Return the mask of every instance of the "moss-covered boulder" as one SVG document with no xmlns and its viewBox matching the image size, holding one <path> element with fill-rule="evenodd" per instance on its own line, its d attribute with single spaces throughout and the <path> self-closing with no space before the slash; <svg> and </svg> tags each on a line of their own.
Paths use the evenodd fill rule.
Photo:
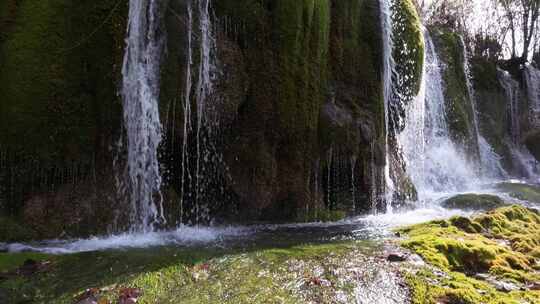
<svg viewBox="0 0 540 304">
<path fill-rule="evenodd" d="M 392 5 L 393 41 L 394 45 L 393 54 L 395 64 L 397 79 L 395 79 L 396 92 L 405 104 L 414 100 L 420 90 L 422 78 L 424 59 L 424 41 L 421 21 L 413 0 L 393 0 Z"/>
<path fill-rule="evenodd" d="M 504 201 L 500 197 L 493 195 L 464 194 L 462 194 L 450 198 L 442 202 L 441 205 L 446 208 L 451 209 L 456 209 L 478 211 L 485 211 L 495 209 L 501 207 L 505 205 Z"/>
<path fill-rule="evenodd" d="M 412 289 L 412 303 L 493 303 L 535 303 L 540 301 L 540 292 L 528 288 L 540 280 L 538 272 L 538 260 L 540 256 L 540 214 L 537 210 L 529 209 L 519 206 L 512 206 L 498 209 L 473 218 L 453 218 L 449 220 L 425 223 L 400 230 L 410 237 L 401 244 L 419 254 L 429 265 L 438 267 L 435 269 L 426 267 L 415 270 L 407 277 Z"/>
</svg>

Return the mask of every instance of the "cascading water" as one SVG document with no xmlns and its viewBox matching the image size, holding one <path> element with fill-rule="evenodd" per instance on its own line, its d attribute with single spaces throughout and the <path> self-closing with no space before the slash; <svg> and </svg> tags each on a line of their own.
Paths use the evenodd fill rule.
<svg viewBox="0 0 540 304">
<path fill-rule="evenodd" d="M 161 190 L 162 178 L 160 174 L 158 155 L 158 148 L 162 139 L 162 130 L 158 108 L 158 102 L 160 87 L 160 62 L 165 41 L 160 28 L 160 20 L 161 8 L 158 0 L 131 0 L 129 6 L 129 18 L 123 68 L 123 84 L 122 91 L 124 115 L 124 123 L 127 140 L 127 186 L 129 199 L 131 203 L 131 230 L 136 231 L 153 231 L 154 226 L 164 221 Z"/>
<path fill-rule="evenodd" d="M 481 135 L 479 125 L 476 97 L 476 93 L 471 78 L 472 76 L 470 68 L 468 49 L 462 36 L 460 36 L 461 44 L 463 48 L 463 65 L 468 93 L 471 104 L 474 128 L 478 144 L 478 148 L 481 164 L 480 172 L 483 177 L 493 178 L 495 179 L 503 177 L 507 175 L 500 162 L 501 158 L 485 138 Z"/>
<path fill-rule="evenodd" d="M 183 105 L 184 119 L 181 164 L 182 169 L 181 176 L 181 196 L 179 210 L 180 222 L 188 221 L 196 225 L 209 220 L 208 208 L 205 204 L 205 199 L 208 191 L 207 184 L 211 176 L 209 163 L 217 157 L 214 152 L 209 132 L 211 125 L 209 114 L 211 105 L 209 101 L 213 92 L 213 76 L 215 72 L 215 39 L 213 33 L 210 12 L 211 0 L 194 0 L 187 3 L 187 13 L 186 31 L 187 39 L 187 53 Z M 198 64 L 196 68 L 193 67 L 195 59 Z"/>
<path fill-rule="evenodd" d="M 520 84 L 506 71 L 498 69 L 498 80 L 505 92 L 507 103 L 507 110 L 508 115 L 510 140 L 508 144 L 511 151 L 513 164 L 515 168 L 513 172 L 521 177 L 538 180 L 538 174 L 535 170 L 535 159 L 526 148 L 521 143 L 522 138 L 521 121 L 522 110 L 520 108 L 521 95 Z"/>
<path fill-rule="evenodd" d="M 200 54 L 199 75 L 196 98 L 197 102 L 197 153 L 196 176 L 195 199 L 195 209 L 196 223 L 198 224 L 200 220 L 200 216 L 205 216 L 204 212 L 201 214 L 201 202 L 200 197 L 204 188 L 202 184 L 202 180 L 204 168 L 203 167 L 208 160 L 209 151 L 205 151 L 203 137 L 201 133 L 206 122 L 205 117 L 206 104 L 213 91 L 212 79 L 211 75 L 213 72 L 214 66 L 212 52 L 215 46 L 215 41 L 213 36 L 209 10 L 210 4 L 210 0 L 199 0 L 200 46 Z"/>
<path fill-rule="evenodd" d="M 192 40 L 193 32 L 193 11 L 191 2 L 189 2 L 187 9 L 187 18 L 188 16 L 187 25 L 187 56 L 185 80 L 185 85 L 183 110 L 184 116 L 183 136 L 181 166 L 182 166 L 181 179 L 181 189 L 179 222 L 182 222 L 184 215 L 184 200 L 186 195 L 187 185 L 191 179 L 189 165 L 189 157 L 188 144 L 189 134 L 192 130 L 191 121 L 191 101 L 192 79 L 192 70 L 191 70 L 193 62 Z"/>
<path fill-rule="evenodd" d="M 432 193 L 457 191 L 464 190 L 465 185 L 471 185 L 476 179 L 475 173 L 468 161 L 465 154 L 451 139 L 446 116 L 445 102 L 443 92 L 443 82 L 441 74 L 441 65 L 431 38 L 428 31 L 424 30 L 425 51 L 424 66 L 421 90 L 415 101 L 410 103 L 407 108 L 406 115 L 405 129 L 398 137 L 410 175 L 418 191 L 419 199 L 423 200 Z"/>
<path fill-rule="evenodd" d="M 524 76 L 527 89 L 527 93 L 529 102 L 529 106 L 530 112 L 529 121 L 533 127 L 540 128 L 540 71 L 530 64 L 526 64 L 524 71 Z"/>
<path fill-rule="evenodd" d="M 507 101 L 507 105 L 509 124 L 509 128 L 511 140 L 513 144 L 519 144 L 521 136 L 520 115 L 519 103 L 521 98 L 520 93 L 520 87 L 519 82 L 513 79 L 511 75 L 506 71 L 502 70 L 498 68 L 497 72 L 499 82 L 504 89 Z"/>
<path fill-rule="evenodd" d="M 392 31 L 393 27 L 392 22 L 391 0 L 379 0 L 381 25 L 383 44 L 383 89 L 385 130 L 385 143 L 386 151 L 385 156 L 384 179 L 381 183 L 385 185 L 385 197 L 383 198 L 385 202 L 387 211 L 392 211 L 391 201 L 394 191 L 394 184 L 390 176 L 390 163 L 389 150 L 390 114 L 390 107 L 393 97 L 394 86 L 393 81 L 393 76 L 395 72 L 395 62 L 393 56 L 393 38 Z M 376 212 L 377 203 L 373 201 L 372 205 L 374 206 L 373 211 Z"/>
</svg>

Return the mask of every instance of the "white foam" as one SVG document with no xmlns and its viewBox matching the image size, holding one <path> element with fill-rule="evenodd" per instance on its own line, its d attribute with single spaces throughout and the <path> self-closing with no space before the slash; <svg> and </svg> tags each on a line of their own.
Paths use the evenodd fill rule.
<svg viewBox="0 0 540 304">
<path fill-rule="evenodd" d="M 15 243 L 7 245 L 7 251 L 12 252 L 32 251 L 56 254 L 64 254 L 115 249 L 144 248 L 169 245 L 186 246 L 191 246 L 199 244 L 207 244 L 222 241 L 227 238 L 241 237 L 246 236 L 252 233 L 251 229 L 244 227 L 223 227 L 219 228 L 209 227 L 192 227 L 182 226 L 177 229 L 172 231 L 140 233 L 126 233 L 102 237 L 95 237 L 87 239 L 80 239 L 67 241 L 53 240 L 32 244 L 27 244 Z"/>
</svg>

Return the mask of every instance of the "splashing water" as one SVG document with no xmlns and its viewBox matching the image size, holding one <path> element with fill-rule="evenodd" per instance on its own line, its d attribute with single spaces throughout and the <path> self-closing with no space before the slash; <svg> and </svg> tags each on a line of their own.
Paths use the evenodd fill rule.
<svg viewBox="0 0 540 304">
<path fill-rule="evenodd" d="M 467 160 L 465 153 L 451 139 L 446 116 L 445 101 L 443 93 L 443 82 L 441 74 L 441 64 L 428 31 L 424 29 L 425 52 L 423 76 L 420 92 L 415 101 L 409 104 L 406 113 L 405 130 L 397 136 L 403 151 L 408 170 L 419 194 L 419 200 L 424 201 L 432 193 L 445 191 L 449 192 L 463 190 L 466 185 L 472 186 L 476 182 L 477 178 L 472 166 Z"/>
<path fill-rule="evenodd" d="M 161 190 L 162 178 L 160 174 L 158 156 L 158 148 L 162 139 L 162 128 L 159 115 L 158 104 L 160 80 L 160 63 L 165 41 L 160 29 L 161 9 L 158 0 L 131 0 L 129 6 L 129 17 L 123 68 L 123 84 L 122 91 L 124 115 L 124 123 L 127 140 L 127 168 L 129 199 L 131 203 L 131 231 L 152 231 L 154 226 L 164 222 Z"/>
</svg>

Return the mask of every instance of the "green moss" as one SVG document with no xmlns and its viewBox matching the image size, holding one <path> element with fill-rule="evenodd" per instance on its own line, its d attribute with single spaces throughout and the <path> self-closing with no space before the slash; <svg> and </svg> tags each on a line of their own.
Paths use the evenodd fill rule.
<svg viewBox="0 0 540 304">
<path fill-rule="evenodd" d="M 397 85 L 400 95 L 405 97 L 407 102 L 413 100 L 417 95 L 420 89 L 422 77 L 424 60 L 424 42 L 421 22 L 414 4 L 412 0 L 400 0 L 396 1 L 392 1 L 394 15 L 392 16 L 393 24 L 394 45 L 393 56 L 396 63 L 396 68 L 397 74 L 404 76 L 397 79 Z"/>
<path fill-rule="evenodd" d="M 536 250 L 540 245 L 540 215 L 538 211 L 518 206 L 512 206 L 495 210 L 473 218 L 467 221 L 462 218 L 454 218 L 447 221 L 439 221 L 417 225 L 402 229 L 410 238 L 403 241 L 402 245 L 416 252 L 427 262 L 444 271 L 445 275 L 438 275 L 428 268 L 423 269 L 414 275 L 409 275 L 407 279 L 412 289 L 414 303 L 435 303 L 443 299 L 452 300 L 456 303 L 520 303 L 524 301 L 540 301 L 540 294 L 535 291 L 513 291 L 509 293 L 498 291 L 490 282 L 470 277 L 475 273 L 488 273 L 497 279 L 524 284 L 538 281 L 540 276 L 535 270 L 537 261 Z"/>
<path fill-rule="evenodd" d="M 18 1 L 11 8 L 9 27 L 0 27 L 1 39 L 0 46 L 0 93 L 2 99 L 0 106 L 0 140 L 2 144 L 1 152 L 8 156 L 8 167 L 15 172 L 9 191 L 14 194 L 8 203 L 11 212 L 19 212 L 23 198 L 28 198 L 30 190 L 39 191 L 45 175 L 51 184 L 60 185 L 59 172 L 99 165 L 97 170 L 110 167 L 103 164 L 110 155 L 109 147 L 121 117 L 116 85 L 120 69 L 125 19 L 122 15 L 127 1 L 83 1 L 51 0 L 47 1 Z M 11 5 L 14 1 L 6 1 Z"/>
<path fill-rule="evenodd" d="M 38 253 L 0 253 L 0 272 L 12 271 L 18 268 L 23 265 L 26 260 L 43 261 L 52 258 L 50 255 Z"/>
<path fill-rule="evenodd" d="M 501 207 L 506 204 L 500 197 L 492 195 L 463 194 L 449 198 L 442 203 L 442 207 L 453 209 L 472 210 L 483 210 L 485 211 Z"/>
<path fill-rule="evenodd" d="M 280 125 L 280 129 L 284 131 L 285 141 L 300 139 L 306 136 L 314 138 L 314 133 L 317 129 L 320 106 L 326 97 L 328 73 L 328 57 L 330 22 L 330 4 L 328 0 L 313 0 L 291 1 L 281 0 L 276 3 L 276 12 L 274 16 L 274 35 L 277 46 L 278 63 L 280 76 L 278 93 L 277 114 Z"/>
<path fill-rule="evenodd" d="M 128 251 L 118 251 L 85 253 L 63 256 L 43 257 L 51 261 L 50 266 L 44 271 L 28 278 L 15 278 L 0 282 L 0 288 L 9 293 L 13 303 L 19 303 L 24 300 L 34 303 L 72 303 L 75 296 L 81 294 L 86 288 L 101 288 L 100 297 L 114 301 L 117 299 L 119 290 L 124 287 L 134 287 L 142 290 L 143 294 L 138 303 L 162 303 L 177 302 L 180 298 L 182 303 L 298 303 L 311 300 L 315 302 L 336 300 L 335 290 L 341 290 L 349 297 L 353 297 L 354 284 L 339 279 L 339 271 L 344 271 L 344 262 L 362 268 L 365 256 L 374 248 L 371 244 L 350 242 L 316 245 L 302 245 L 279 248 L 252 248 L 248 250 L 226 250 L 202 248 L 181 249 L 171 248 L 132 249 Z M 323 277 L 331 282 L 331 287 L 301 288 L 296 284 L 304 284 L 314 277 Z M 0 261 L 7 258 L 22 261 L 23 255 L 6 254 L 0 257 Z M 324 273 L 317 273 L 321 268 Z"/>
<path fill-rule="evenodd" d="M 22 225 L 15 220 L 10 218 L 0 216 L 0 242 L 28 241 L 33 239 L 36 237 L 36 233 L 31 229 L 26 226 Z"/>
</svg>

